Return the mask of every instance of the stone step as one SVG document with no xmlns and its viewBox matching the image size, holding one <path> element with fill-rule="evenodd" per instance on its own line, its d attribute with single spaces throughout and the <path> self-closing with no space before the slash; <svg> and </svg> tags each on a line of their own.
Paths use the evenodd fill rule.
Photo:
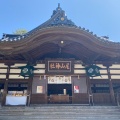
<svg viewBox="0 0 120 120">
<path fill-rule="evenodd" d="M 25 116 L 20 116 L 22 117 L 18 116 L 20 117 L 16 116 L 18 117 L 12 116 L 7 117 L 5 116 L 1 117 L 0 115 L 0 120 L 120 120 L 120 117 L 115 117 L 117 116 L 111 117 L 112 116 L 108 117 L 109 116 L 106 117 L 102 116 L 96 117 L 92 116 L 88 117 L 90 116 L 84 116 L 78 117 L 80 116 L 74 117 L 76 116 L 72 117 L 66 116 L 68 117 L 64 116 L 65 117 L 57 116 L 58 117 L 54 116 L 50 117 L 51 116 L 46 117 L 48 116 L 43 117 L 45 116 L 31 116 L 33 117 Z"/>
<path fill-rule="evenodd" d="M 64 105 L 40 105 L 36 106 L 32 106 L 28 107 L 24 106 L 5 106 L 0 108 L 0 120 L 35 120 L 103 120 L 120 120 L 120 107 L 116 106 L 88 106 Z"/>
<path fill-rule="evenodd" d="M 72 112 L 78 112 L 82 113 L 87 111 L 87 112 L 91 113 L 98 112 L 96 113 L 101 112 L 103 112 L 101 113 L 106 112 L 120 112 L 120 109 L 103 109 L 105 108 L 101 109 L 73 109 L 75 108 L 71 109 L 63 109 L 59 108 L 58 110 L 57 108 L 55 109 L 50 108 L 52 109 L 46 109 L 42 108 L 38 109 L 30 109 L 32 108 L 26 109 L 16 109 L 10 108 L 12 109 L 4 109 L 0 110 L 0 114 L 2 112 L 10 112 L 8 111 L 15 112 L 27 112 L 25 111 L 30 112 L 34 112 L 32 111 L 41 112 L 55 112 L 53 111 L 58 112 L 65 112 L 63 111 Z"/>
<path fill-rule="evenodd" d="M 29 107 L 25 106 L 6 106 L 0 107 L 0 109 L 7 108 L 7 109 L 10 108 L 41 108 L 41 107 L 49 109 L 47 108 L 60 108 L 58 107 L 63 108 L 87 108 L 91 109 L 92 108 L 97 108 L 97 109 L 101 108 L 99 109 L 103 108 L 107 109 L 108 108 L 119 108 L 119 106 L 86 106 L 72 105 L 67 106 L 69 105 L 43 105 L 33 106 L 33 105 Z"/>
<path fill-rule="evenodd" d="M 58 109 L 63 110 L 90 110 L 90 111 L 94 110 L 92 111 L 97 110 L 102 110 L 100 109 L 105 110 L 114 110 L 112 109 L 119 110 L 120 108 L 120 107 L 114 106 L 107 107 L 109 106 L 105 107 L 107 106 L 87 106 L 89 107 L 82 106 L 84 107 L 78 106 L 48 106 L 34 107 L 21 107 L 17 106 L 19 107 L 2 107 L 1 106 L 0 111 L 5 110 L 3 111 L 7 110 L 5 111 L 14 110 L 34 110 L 32 109 L 37 110 L 60 110 Z"/>
</svg>

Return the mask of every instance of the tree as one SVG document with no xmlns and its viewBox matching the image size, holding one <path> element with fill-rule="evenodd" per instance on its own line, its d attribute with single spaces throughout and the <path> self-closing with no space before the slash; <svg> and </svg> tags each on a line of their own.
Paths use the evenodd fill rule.
<svg viewBox="0 0 120 120">
<path fill-rule="evenodd" d="M 28 32 L 26 31 L 28 30 L 23 29 L 19 29 L 14 32 L 13 33 L 13 34 L 17 34 L 22 35 Z"/>
</svg>

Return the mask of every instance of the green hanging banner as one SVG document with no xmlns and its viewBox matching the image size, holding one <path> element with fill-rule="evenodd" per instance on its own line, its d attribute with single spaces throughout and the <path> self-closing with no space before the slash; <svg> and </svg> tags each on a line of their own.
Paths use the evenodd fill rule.
<svg viewBox="0 0 120 120">
<path fill-rule="evenodd" d="M 101 76 L 100 71 L 101 68 L 98 66 L 94 65 L 90 65 L 85 68 L 86 70 L 86 74 L 90 77 L 92 77 Z"/>
<path fill-rule="evenodd" d="M 27 64 L 26 66 L 17 67 L 21 69 L 21 71 L 20 75 L 24 77 L 29 77 L 34 76 L 34 70 L 35 70 L 37 69 L 32 66 Z"/>
</svg>

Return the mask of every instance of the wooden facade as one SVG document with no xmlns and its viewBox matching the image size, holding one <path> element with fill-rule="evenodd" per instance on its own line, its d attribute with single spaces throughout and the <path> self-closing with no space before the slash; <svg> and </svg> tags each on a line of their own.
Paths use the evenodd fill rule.
<svg viewBox="0 0 120 120">
<path fill-rule="evenodd" d="M 46 22 L 37 27 L 29 32 L 23 35 L 16 35 L 4 34 L 3 38 L 0 41 L 0 79 L 1 101 L 1 105 L 9 105 L 9 101 L 7 100 L 11 94 L 15 97 L 26 96 L 26 101 L 25 105 L 36 104 L 54 104 L 58 103 L 63 104 L 92 104 L 90 105 L 99 104 L 107 104 L 112 105 L 119 104 L 120 99 L 119 95 L 120 85 L 120 43 L 117 43 L 110 41 L 104 37 L 99 37 L 88 30 L 77 26 L 70 20 L 69 20 L 59 5 L 56 10 L 54 10 L 52 15 L 50 19 Z M 85 66 L 90 64 L 94 64 L 100 67 L 101 76 L 93 77 L 88 77 L 85 70 Z M 34 76 L 29 77 L 25 77 L 20 76 L 21 69 L 18 67 L 27 65 L 28 63 L 33 66 L 37 70 L 34 70 Z"/>
</svg>

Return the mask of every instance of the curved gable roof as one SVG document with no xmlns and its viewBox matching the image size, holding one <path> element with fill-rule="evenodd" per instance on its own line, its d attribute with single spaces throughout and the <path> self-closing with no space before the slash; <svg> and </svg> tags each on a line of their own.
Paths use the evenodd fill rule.
<svg viewBox="0 0 120 120">
<path fill-rule="evenodd" d="M 66 16 L 64 11 L 60 8 L 60 5 L 54 10 L 52 15 L 50 19 L 44 23 L 34 29 L 23 35 L 13 36 L 15 35 L 8 35 L 7 33 L 7 39 L 5 38 L 0 41 L 0 55 L 3 56 L 7 56 L 11 59 L 15 59 L 16 55 L 18 59 L 26 59 L 26 55 L 28 60 L 30 58 L 37 59 L 41 59 L 44 55 L 45 57 L 49 54 L 53 53 L 57 55 L 58 51 L 61 49 L 64 54 L 69 54 L 76 56 L 76 58 L 81 59 L 90 59 L 94 56 L 95 61 L 96 60 L 108 60 L 112 58 L 120 57 L 120 43 L 116 43 L 109 40 L 105 38 L 99 37 L 91 32 L 90 32 L 84 28 L 78 27 L 70 20 Z M 61 46 L 60 42 L 61 40 L 65 42 L 65 44 Z"/>
</svg>

